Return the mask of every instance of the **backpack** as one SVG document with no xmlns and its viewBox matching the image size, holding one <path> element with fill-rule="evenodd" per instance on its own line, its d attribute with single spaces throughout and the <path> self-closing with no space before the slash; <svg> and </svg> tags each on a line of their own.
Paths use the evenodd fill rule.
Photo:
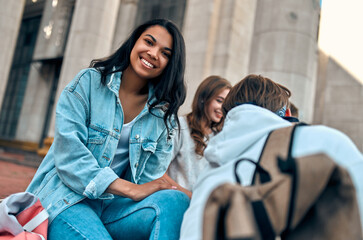
<svg viewBox="0 0 363 240">
<path fill-rule="evenodd" d="M 270 133 L 257 163 L 249 159 L 241 159 L 236 161 L 234 170 L 237 184 L 226 183 L 213 190 L 206 202 L 203 219 L 203 240 L 221 239 L 258 240 L 290 239 L 298 240 L 325 239 L 335 240 L 350 239 L 363 239 L 355 188 L 348 172 L 343 168 L 337 165 L 331 158 L 324 154 L 317 154 L 296 158 L 291 157 L 294 132 L 300 124 L 276 130 Z M 249 161 L 256 165 L 256 168 L 251 186 L 242 186 L 237 171 L 238 164 L 244 161 Z"/>
<path fill-rule="evenodd" d="M 16 193 L 9 196 L 2 201 L 0 205 L 0 240 L 46 240 L 47 238 L 48 219 L 48 215 L 47 211 L 43 208 L 40 202 L 39 198 L 32 194 L 27 192 L 19 192 L 21 193 Z"/>
</svg>

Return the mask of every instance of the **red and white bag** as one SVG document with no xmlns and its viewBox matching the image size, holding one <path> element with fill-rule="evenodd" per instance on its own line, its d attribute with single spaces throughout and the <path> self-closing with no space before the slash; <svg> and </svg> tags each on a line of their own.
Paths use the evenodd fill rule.
<svg viewBox="0 0 363 240">
<path fill-rule="evenodd" d="M 13 194 L 3 200 L 0 205 L 0 240 L 9 240 L 7 239 L 16 240 L 47 240 L 48 216 L 49 216 L 46 210 L 42 206 L 39 199 L 34 195 L 30 193 L 24 192 Z"/>
</svg>

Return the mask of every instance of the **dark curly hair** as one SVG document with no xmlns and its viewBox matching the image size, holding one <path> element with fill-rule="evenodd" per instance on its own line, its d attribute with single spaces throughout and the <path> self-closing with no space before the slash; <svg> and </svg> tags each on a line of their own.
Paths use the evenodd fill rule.
<svg viewBox="0 0 363 240">
<path fill-rule="evenodd" d="M 157 105 L 163 102 L 167 103 L 168 107 L 164 115 L 164 123 L 169 131 L 169 126 L 173 126 L 171 123 L 172 118 L 176 120 L 178 127 L 179 123 L 177 116 L 177 113 L 181 105 L 184 103 L 186 95 L 186 89 L 184 80 L 185 62 L 185 45 L 183 37 L 176 25 L 170 21 L 165 19 L 153 19 L 139 26 L 134 30 L 126 41 L 122 44 L 120 48 L 111 55 L 105 58 L 91 60 L 90 67 L 96 68 L 101 74 L 101 83 L 106 86 L 106 79 L 107 75 L 117 72 L 123 71 L 130 65 L 130 54 L 137 40 L 145 30 L 152 26 L 158 25 L 164 27 L 171 35 L 173 39 L 172 52 L 170 59 L 162 74 L 151 82 L 154 86 L 156 101 L 148 103 L 150 106 L 149 111 Z"/>
</svg>

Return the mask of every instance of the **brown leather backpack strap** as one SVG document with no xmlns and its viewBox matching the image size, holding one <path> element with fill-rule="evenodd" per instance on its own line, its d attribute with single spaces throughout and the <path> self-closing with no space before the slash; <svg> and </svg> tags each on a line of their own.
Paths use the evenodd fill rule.
<svg viewBox="0 0 363 240">
<path fill-rule="evenodd" d="M 296 167 L 295 160 L 292 158 L 291 153 L 293 142 L 294 134 L 297 127 L 306 124 L 300 123 L 302 124 L 295 124 L 288 127 L 283 128 L 272 131 L 269 135 L 266 141 L 259 160 L 259 165 L 264 168 L 270 173 L 272 179 L 285 173 L 291 174 L 290 183 L 290 196 L 286 196 L 290 199 L 288 200 L 289 205 L 287 209 L 287 217 L 283 232 L 281 236 L 284 240 L 286 235 L 289 231 L 293 214 L 292 208 L 294 209 L 296 190 L 296 183 L 297 178 L 296 173 Z M 252 185 L 256 181 L 261 182 L 261 177 L 257 170 L 255 173 Z M 261 220 L 261 216 L 255 215 L 257 221 L 260 222 Z M 260 177 L 256 180 L 257 176 Z"/>
<path fill-rule="evenodd" d="M 290 146 L 290 137 L 292 132 L 295 125 L 296 124 L 283 128 L 278 129 L 270 132 L 266 140 L 262 151 L 259 158 L 258 163 L 263 167 L 268 170 L 271 175 L 275 175 L 278 172 L 280 172 L 276 163 L 277 157 L 279 156 L 285 159 L 288 155 L 288 151 Z M 254 184 L 256 180 L 256 172 L 255 172 L 252 180 L 252 184 Z"/>
<path fill-rule="evenodd" d="M 286 158 L 288 153 L 288 149 L 290 145 L 290 137 L 292 132 L 295 125 L 291 125 L 291 126 L 283 128 L 278 129 L 271 132 L 265 144 L 264 150 L 261 154 L 260 159 L 260 163 L 265 165 L 265 161 L 270 161 L 267 159 L 271 159 L 276 157 L 279 156 L 283 158 Z"/>
<path fill-rule="evenodd" d="M 292 149 L 294 137 L 295 132 L 297 127 L 307 124 L 303 123 L 299 123 L 286 128 L 278 129 L 272 132 L 267 142 L 265 150 L 261 157 L 262 164 L 268 164 L 269 171 L 274 170 L 276 174 L 287 173 L 291 175 L 291 187 L 289 199 L 290 204 L 289 205 L 287 217 L 285 230 L 281 234 L 281 239 L 286 239 L 289 232 L 293 217 L 296 202 L 297 182 L 298 175 L 297 168 L 295 160 L 292 156 Z M 274 156 L 274 159 L 269 159 L 267 154 L 270 154 Z"/>
</svg>

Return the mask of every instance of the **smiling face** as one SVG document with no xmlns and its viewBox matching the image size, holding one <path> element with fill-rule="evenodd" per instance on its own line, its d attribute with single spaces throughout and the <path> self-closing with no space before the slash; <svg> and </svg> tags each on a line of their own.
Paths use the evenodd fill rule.
<svg viewBox="0 0 363 240">
<path fill-rule="evenodd" d="M 229 88 L 225 88 L 222 90 L 208 101 L 205 110 L 206 108 L 206 114 L 209 120 L 216 123 L 220 122 L 221 119 L 223 115 L 222 110 L 221 108 L 224 101 L 230 90 Z"/>
<path fill-rule="evenodd" d="M 172 53 L 172 49 L 173 39 L 169 32 L 163 27 L 158 25 L 155 25 L 148 28 L 143 32 L 135 43 L 130 55 L 130 64 L 128 68 L 134 72 L 139 78 L 144 79 L 151 79 L 160 76 L 166 67 L 168 63 Z"/>
</svg>

